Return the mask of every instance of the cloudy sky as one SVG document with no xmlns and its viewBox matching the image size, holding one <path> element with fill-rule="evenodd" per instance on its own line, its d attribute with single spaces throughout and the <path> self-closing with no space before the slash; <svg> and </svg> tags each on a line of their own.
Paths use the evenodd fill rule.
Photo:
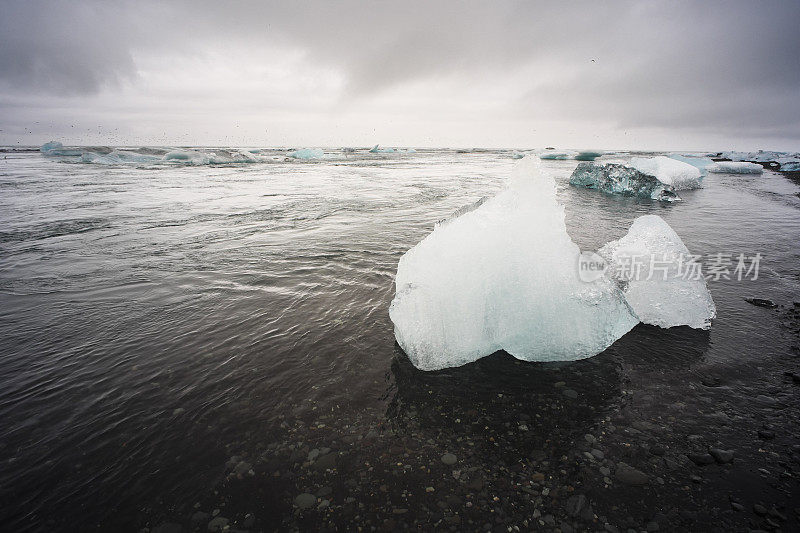
<svg viewBox="0 0 800 533">
<path fill-rule="evenodd" d="M 705 150 L 763 148 L 800 150 L 800 2 L 683 2 L 679 1 L 597 2 L 415 2 L 286 1 L 282 2 L 194 1 L 72 1 L 0 0 L 0 144 L 39 144 L 52 138 L 70 144 L 305 146 L 384 145 L 474 147 L 579 147 Z"/>
</svg>

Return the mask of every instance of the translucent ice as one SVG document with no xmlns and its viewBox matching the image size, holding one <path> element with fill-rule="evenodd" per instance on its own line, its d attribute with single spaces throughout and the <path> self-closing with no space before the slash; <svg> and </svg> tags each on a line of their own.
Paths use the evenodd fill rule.
<svg viewBox="0 0 800 533">
<path fill-rule="evenodd" d="M 707 168 L 708 172 L 719 173 L 753 174 L 760 174 L 763 172 L 763 168 L 760 164 L 747 162 L 733 162 L 729 161 L 727 162 L 718 162 L 708 166 Z"/>
<path fill-rule="evenodd" d="M 779 163 L 781 171 L 790 172 L 796 172 L 800 171 L 800 160 L 792 157 L 784 157 L 778 159 L 777 162 Z"/>
<path fill-rule="evenodd" d="M 792 153 L 785 152 L 759 150 L 754 152 L 749 152 L 727 151 L 721 153 L 721 157 L 733 161 L 767 162 L 776 161 L 781 158 L 793 155 Z"/>
<path fill-rule="evenodd" d="M 544 152 L 540 153 L 539 157 L 544 160 L 560 160 L 575 159 L 578 153 L 573 151 L 567 151 L 561 152 L 548 150 Z"/>
<path fill-rule="evenodd" d="M 669 157 L 676 160 L 692 165 L 699 169 L 702 175 L 705 175 L 707 172 L 706 168 L 710 165 L 714 163 L 713 160 L 707 157 L 700 156 L 676 154 L 670 154 Z"/>
<path fill-rule="evenodd" d="M 393 153 L 396 151 L 392 148 L 380 148 L 378 144 L 376 144 L 373 148 L 369 150 L 369 152 L 374 153 Z"/>
<path fill-rule="evenodd" d="M 629 166 L 641 172 L 655 177 L 664 184 L 671 186 L 675 190 L 680 190 L 700 187 L 702 176 L 700 170 L 696 167 L 687 163 L 665 156 L 658 156 L 651 158 L 647 158 L 635 157 L 630 160 Z"/>
<path fill-rule="evenodd" d="M 615 163 L 605 163 L 601 164 L 590 162 L 580 162 L 570 177 L 570 184 L 575 186 L 596 189 L 609 194 L 618 194 L 624 196 L 633 196 L 671 202 L 679 199 L 671 186 L 663 183 L 653 176 L 641 172 L 627 165 Z"/>
<path fill-rule="evenodd" d="M 50 156 L 79 156 L 82 154 L 81 150 L 64 148 L 62 143 L 55 141 L 51 141 L 44 144 L 40 147 L 40 151 L 44 154 Z"/>
<path fill-rule="evenodd" d="M 324 157 L 324 150 L 317 148 L 313 149 L 305 148 L 301 148 L 303 149 L 296 150 L 290 153 L 289 156 L 296 159 L 307 160 L 315 159 L 319 159 Z"/>
<path fill-rule="evenodd" d="M 587 151 L 581 151 L 573 158 L 580 161 L 593 161 L 597 158 L 603 155 L 603 151 L 597 151 L 585 150 Z"/>
<path fill-rule="evenodd" d="M 81 161 L 85 163 L 114 164 L 137 163 L 154 163 L 162 160 L 162 156 L 144 154 L 128 151 L 115 150 L 107 154 L 90 151 L 82 152 Z"/>
<path fill-rule="evenodd" d="M 716 309 L 699 267 L 680 238 L 660 216 L 646 215 L 636 219 L 626 235 L 620 239 L 606 244 L 598 253 L 610 266 L 606 273 L 614 273 L 614 277 L 624 291 L 625 297 L 635 313 L 642 322 L 666 328 L 683 325 L 703 329 L 710 328 L 712 319 L 716 316 Z"/>
<path fill-rule="evenodd" d="M 554 179 L 540 173 L 538 159 L 528 156 L 517 163 L 508 188 L 492 198 L 478 203 L 436 226 L 433 232 L 401 257 L 396 276 L 396 294 L 390 308 L 396 338 L 414 365 L 421 369 L 430 370 L 463 365 L 502 349 L 520 359 L 530 361 L 576 360 L 598 354 L 638 323 L 615 282 L 601 276 L 592 282 L 581 282 L 577 274 L 579 249 L 566 232 L 563 207 L 557 203 Z"/>
<path fill-rule="evenodd" d="M 63 144 L 59 142 L 55 141 L 49 141 L 41 146 L 39 150 L 43 153 L 46 153 L 52 150 L 63 149 Z"/>
</svg>

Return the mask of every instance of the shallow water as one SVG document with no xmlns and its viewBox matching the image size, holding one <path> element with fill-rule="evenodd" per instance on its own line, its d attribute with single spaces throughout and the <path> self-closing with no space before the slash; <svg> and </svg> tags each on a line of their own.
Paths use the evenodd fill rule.
<svg viewBox="0 0 800 533">
<path fill-rule="evenodd" d="M 434 373 L 417 372 L 395 344 L 388 310 L 398 258 L 452 211 L 501 189 L 513 163 L 510 152 L 459 153 L 442 150 L 405 154 L 355 154 L 328 161 L 283 161 L 219 165 L 90 164 L 16 151 L 0 161 L 0 459 L 1 524 L 23 530 L 140 529 L 166 519 L 185 521 L 198 501 L 208 513 L 221 497 L 232 515 L 254 513 L 256 528 L 316 528 L 329 520 L 341 528 L 368 518 L 379 526 L 398 499 L 411 498 L 410 517 L 427 504 L 389 489 L 389 501 L 366 497 L 379 486 L 397 484 L 396 476 L 381 468 L 383 447 L 400 438 L 409 464 L 465 447 L 475 467 L 485 470 L 542 452 L 554 457 L 581 451 L 581 437 L 606 425 L 637 428 L 664 422 L 646 438 L 625 434 L 637 450 L 658 442 L 679 450 L 711 444 L 738 450 L 734 468 L 705 467 L 702 484 L 661 474 L 667 483 L 644 497 L 616 484 L 591 483 L 580 464 L 553 479 L 583 480 L 597 509 L 616 499 L 632 499 L 627 513 L 651 512 L 655 501 L 714 510 L 734 492 L 743 501 L 786 505 L 798 491 L 797 477 L 780 478 L 780 471 L 797 472 L 798 392 L 782 372 L 798 370 L 798 325 L 792 302 L 800 300 L 800 187 L 780 175 L 708 175 L 703 189 L 680 192 L 683 201 L 670 205 L 612 197 L 566 185 L 575 161 L 544 161 L 542 167 L 556 176 L 570 234 L 584 251 L 624 235 L 635 217 L 652 212 L 665 218 L 694 254 L 763 254 L 758 280 L 708 282 L 719 313 L 710 332 L 639 326 L 600 356 L 571 364 L 528 364 L 499 353 L 475 364 Z M 292 515 L 292 498 L 318 482 L 294 471 L 280 453 L 327 441 L 340 453 L 339 476 L 333 476 L 330 516 Z M 359 493 L 366 507 L 358 517 L 333 515 L 347 495 Z M 229 477 L 226 462 L 235 455 L 247 458 L 257 475 Z M 767 310 L 745 302 L 744 297 L 769 298 L 784 307 Z M 774 440 L 763 442 L 756 433 L 765 422 L 780 427 Z M 556 382 L 580 393 L 576 402 L 565 401 Z M 505 439 L 502 451 L 485 439 L 483 428 Z M 712 513 L 684 519 L 710 525 L 721 519 Z M 524 433 L 509 431 L 524 420 L 537 421 Z M 607 456 L 624 446 L 609 436 Z M 360 443 L 361 450 L 348 450 L 346 435 Z M 619 455 L 634 463 L 638 455 L 623 448 Z M 376 467 L 360 478 L 365 457 Z M 730 422 L 709 424 L 719 412 Z M 789 508 L 787 528 L 798 521 Z M 740 514 L 723 518 L 739 526 Z M 351 472 L 359 487 L 346 482 Z"/>
</svg>

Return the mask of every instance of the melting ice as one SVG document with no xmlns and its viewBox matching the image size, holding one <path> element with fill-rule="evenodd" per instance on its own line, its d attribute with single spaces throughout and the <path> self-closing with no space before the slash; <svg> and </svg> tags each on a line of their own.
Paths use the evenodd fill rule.
<svg viewBox="0 0 800 533">
<path fill-rule="evenodd" d="M 554 180 L 540 172 L 538 159 L 530 156 L 517 162 L 509 187 L 492 198 L 480 201 L 435 226 L 435 230 L 400 258 L 396 278 L 396 293 L 389 312 L 395 327 L 395 338 L 417 368 L 431 370 L 463 365 L 502 349 L 517 358 L 528 361 L 561 361 L 588 358 L 602 351 L 641 321 L 664 327 L 683 325 L 707 329 L 716 310 L 703 280 L 629 280 L 623 284 L 608 274 L 581 281 L 578 275 L 579 250 L 566 231 L 563 206 L 557 203 Z M 675 274 L 687 248 L 667 224 L 657 216 L 639 217 L 626 236 L 605 246 L 600 253 L 612 264 L 625 260 L 625 254 L 661 255 L 669 274 Z"/>
<path fill-rule="evenodd" d="M 716 308 L 699 269 L 699 264 L 693 261 L 689 251 L 675 231 L 660 217 L 655 215 L 646 215 L 636 219 L 625 236 L 607 244 L 598 252 L 611 266 L 607 272 L 623 273 L 616 278 L 634 312 L 642 322 L 666 328 L 683 325 L 707 330 L 716 314 Z"/>
<path fill-rule="evenodd" d="M 534 361 L 574 360 L 593 356 L 602 351 L 632 328 L 638 321 L 613 281 L 602 277 L 590 283 L 581 282 L 577 276 L 578 247 L 567 234 L 563 207 L 557 203 L 554 179 L 540 173 L 538 159 L 529 156 L 517 163 L 509 188 L 471 210 L 437 225 L 433 232 L 401 257 L 396 277 L 396 294 L 389 310 L 397 341 L 417 368 L 431 370 L 463 365 L 502 349 L 521 360 Z"/>
<path fill-rule="evenodd" d="M 599 164 L 588 162 L 581 162 L 574 170 L 569 182 L 573 186 L 597 189 L 608 194 L 617 194 L 625 196 L 633 196 L 661 201 L 671 202 L 679 199 L 672 186 L 662 182 L 654 176 L 646 174 L 630 166 L 616 163 L 605 163 Z"/>
<path fill-rule="evenodd" d="M 652 158 L 633 157 L 629 164 L 613 163 L 580 163 L 574 171 L 570 179 L 570 184 L 577 186 L 597 189 L 607 193 L 641 197 L 662 201 L 680 200 L 674 191 L 700 187 L 702 182 L 702 173 L 698 167 L 666 156 L 659 156 Z"/>
</svg>

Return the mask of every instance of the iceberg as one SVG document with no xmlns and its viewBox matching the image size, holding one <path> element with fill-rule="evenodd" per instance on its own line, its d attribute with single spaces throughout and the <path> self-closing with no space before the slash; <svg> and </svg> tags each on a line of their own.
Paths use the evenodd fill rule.
<svg viewBox="0 0 800 533">
<path fill-rule="evenodd" d="M 759 150 L 755 152 L 727 151 L 721 153 L 720 157 L 734 161 L 744 161 L 765 163 L 767 162 L 776 161 L 781 158 L 794 155 L 796 158 L 798 154 L 793 154 L 785 152 Z"/>
<path fill-rule="evenodd" d="M 779 170 L 783 172 L 796 172 L 800 171 L 800 160 L 789 157 L 779 158 L 776 162 L 780 165 Z"/>
<path fill-rule="evenodd" d="M 51 141 L 44 143 L 40 148 L 41 153 L 47 153 L 53 150 L 58 150 L 63 148 L 63 144 L 59 142 L 55 141 Z"/>
<path fill-rule="evenodd" d="M 800 153 L 769 151 L 759 150 L 755 152 L 747 152 L 727 151 L 720 154 L 722 158 L 728 159 L 734 162 L 739 162 L 743 161 L 761 163 L 776 163 L 779 170 L 785 172 L 793 172 L 800 171 Z M 725 172 L 736 172 L 727 169 Z"/>
<path fill-rule="evenodd" d="M 163 158 L 166 161 L 174 160 L 183 161 L 188 161 L 193 159 L 194 155 L 192 152 L 184 150 L 174 150 L 165 154 Z"/>
<path fill-rule="evenodd" d="M 582 151 L 578 152 L 574 159 L 580 161 L 593 161 L 605 153 L 601 151 L 592 151 L 588 150 L 586 151 Z"/>
<path fill-rule="evenodd" d="M 396 151 L 392 148 L 380 148 L 378 144 L 376 144 L 373 148 L 368 151 L 371 153 L 393 153 Z"/>
<path fill-rule="evenodd" d="M 665 156 L 659 156 L 651 158 L 633 157 L 628 165 L 645 174 L 656 177 L 661 182 L 670 186 L 675 190 L 679 190 L 697 188 L 701 186 L 702 174 L 698 168 L 687 163 Z"/>
<path fill-rule="evenodd" d="M 73 157 L 82 155 L 82 150 L 64 148 L 62 143 L 55 141 L 49 141 L 41 146 L 40 150 L 44 155 L 53 156 L 68 156 Z"/>
<path fill-rule="evenodd" d="M 558 152 L 554 151 L 547 151 L 539 154 L 540 159 L 547 160 L 562 160 L 575 159 L 578 154 L 577 152 L 571 151 Z"/>
<path fill-rule="evenodd" d="M 306 148 L 301 148 L 303 149 L 296 150 L 288 154 L 290 158 L 291 157 L 295 159 L 308 160 L 315 159 L 319 159 L 324 157 L 324 150 L 317 148 L 312 149 Z"/>
<path fill-rule="evenodd" d="M 729 161 L 727 162 L 718 162 L 708 166 L 706 171 L 714 173 L 724 173 L 747 174 L 760 174 L 763 172 L 763 168 L 760 164 L 748 162 L 735 162 Z"/>
<path fill-rule="evenodd" d="M 586 282 L 579 279 L 577 268 L 580 251 L 567 233 L 563 206 L 557 202 L 554 178 L 540 173 L 538 158 L 528 156 L 517 162 L 508 187 L 493 198 L 482 200 L 437 225 L 431 233 L 401 257 L 395 278 L 396 291 L 389 313 L 395 327 L 395 338 L 417 369 L 432 370 L 463 365 L 502 349 L 518 359 L 529 361 L 566 361 L 590 357 L 604 350 L 639 322 L 615 282 L 603 276 Z"/>
<path fill-rule="evenodd" d="M 669 157 L 678 161 L 689 164 L 699 169 L 702 175 L 708 174 L 706 168 L 714 163 L 713 160 L 708 157 L 700 156 L 693 156 L 677 154 L 670 154 Z"/>
<path fill-rule="evenodd" d="M 644 173 L 627 165 L 616 163 L 606 163 L 580 162 L 572 174 L 568 183 L 574 186 L 597 189 L 608 194 L 618 194 L 624 196 L 631 196 L 669 202 L 680 200 L 673 187 L 658 180 L 655 176 Z"/>
<path fill-rule="evenodd" d="M 646 215 L 636 219 L 625 236 L 604 246 L 597 253 L 610 265 L 605 274 L 616 280 L 637 317 L 644 323 L 666 328 L 683 325 L 700 329 L 709 329 L 716 314 L 716 308 L 701 271 L 681 239 L 661 217 L 654 215 Z"/>
<path fill-rule="evenodd" d="M 115 150 L 107 154 L 90 151 L 83 152 L 81 156 L 81 161 L 85 163 L 113 164 L 136 163 L 153 163 L 161 161 L 163 158 L 155 155 L 142 154 L 134 152 Z"/>
</svg>

